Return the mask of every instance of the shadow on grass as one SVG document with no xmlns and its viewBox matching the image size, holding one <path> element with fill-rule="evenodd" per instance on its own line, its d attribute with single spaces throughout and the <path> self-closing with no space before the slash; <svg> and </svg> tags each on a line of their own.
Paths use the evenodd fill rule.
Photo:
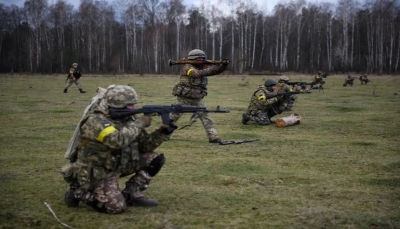
<svg viewBox="0 0 400 229">
<path fill-rule="evenodd" d="M 16 175 L 11 173 L 4 173 L 0 174 L 0 183 L 4 185 L 7 183 L 9 183 L 14 180 L 16 180 Z"/>
<path fill-rule="evenodd" d="M 353 142 L 350 144 L 354 145 L 359 146 L 375 146 L 378 144 L 371 142 Z"/>
<path fill-rule="evenodd" d="M 366 109 L 364 108 L 352 107 L 336 106 L 327 106 L 327 108 L 328 108 L 335 111 L 342 112 L 356 112 L 363 111 Z"/>
<path fill-rule="evenodd" d="M 369 185 L 382 186 L 387 186 L 396 188 L 400 188 L 400 178 L 386 178 L 384 179 L 371 179 L 366 181 Z"/>
<path fill-rule="evenodd" d="M 59 110 L 55 110 L 48 112 L 51 113 L 68 113 L 75 112 L 73 110 L 65 109 L 57 109 Z"/>
</svg>

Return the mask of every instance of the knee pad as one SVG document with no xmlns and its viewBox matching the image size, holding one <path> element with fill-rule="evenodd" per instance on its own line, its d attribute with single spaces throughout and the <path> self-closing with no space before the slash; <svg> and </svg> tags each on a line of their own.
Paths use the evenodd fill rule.
<svg viewBox="0 0 400 229">
<path fill-rule="evenodd" d="M 158 173 L 164 164 L 166 159 L 165 158 L 163 154 L 161 154 L 159 155 L 151 161 L 150 166 L 146 169 L 149 175 L 153 177 L 154 176 Z"/>
</svg>

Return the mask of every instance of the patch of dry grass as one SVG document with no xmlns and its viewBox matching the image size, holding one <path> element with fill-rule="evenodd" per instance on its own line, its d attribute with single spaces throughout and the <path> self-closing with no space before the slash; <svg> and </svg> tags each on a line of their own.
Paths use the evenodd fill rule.
<svg viewBox="0 0 400 229">
<path fill-rule="evenodd" d="M 400 78 L 391 76 L 371 76 L 372 82 L 367 85 L 360 85 L 358 81 L 351 87 L 342 87 L 344 76 L 327 76 L 324 92 L 314 91 L 310 94 L 300 94 L 294 110 L 303 117 L 300 125 L 283 128 L 273 126 L 241 125 L 241 117 L 255 88 L 266 80 L 269 76 L 222 76 L 209 78 L 209 96 L 204 100 L 209 109 L 213 109 L 218 105 L 231 111 L 227 114 L 212 114 L 221 138 L 235 140 L 257 138 L 262 140 L 246 144 L 222 146 L 209 144 L 200 121 L 189 127 L 175 132 L 170 141 L 164 143 L 157 151 L 165 154 L 167 158 L 165 166 L 152 182 L 147 195 L 158 199 L 159 205 L 154 208 L 132 208 L 120 215 L 107 215 L 98 213 L 86 206 L 75 209 L 65 207 L 63 196 L 68 188 L 58 171 L 67 162 L 63 156 L 73 131 L 91 97 L 99 86 L 106 87 L 111 84 L 132 85 L 140 95 L 140 106 L 147 104 L 171 104 L 174 99 L 171 93 L 172 87 L 178 80 L 177 76 L 155 76 L 151 75 L 135 76 L 84 76 L 80 82 L 88 93 L 80 94 L 74 84 L 66 94 L 62 93 L 65 76 L 18 76 L 2 75 L 0 87 L 0 118 L 2 129 L 0 135 L 1 151 L 0 190 L 2 194 L 0 213 L 0 228 L 65 228 L 56 221 L 43 203 L 48 202 L 62 221 L 76 228 L 400 228 L 400 182 L 399 178 L 400 166 L 399 148 L 400 122 L 400 107 L 399 94 Z M 312 81 L 309 75 L 289 75 L 292 81 Z M 181 126 L 189 122 L 190 115 L 184 115 L 177 124 Z M 155 117 L 150 131 L 158 127 L 160 119 Z M 284 113 L 276 117 L 286 116 L 291 113 Z M 126 179 L 120 181 L 122 188 Z"/>
</svg>

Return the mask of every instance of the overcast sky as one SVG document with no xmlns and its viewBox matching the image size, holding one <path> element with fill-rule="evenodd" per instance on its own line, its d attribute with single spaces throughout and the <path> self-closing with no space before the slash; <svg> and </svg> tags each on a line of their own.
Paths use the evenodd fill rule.
<svg viewBox="0 0 400 229">
<path fill-rule="evenodd" d="M 284 2 L 280 0 L 253 0 L 257 5 L 259 9 L 264 11 L 271 12 L 272 11 L 274 6 L 279 2 Z M 206 0 L 208 1 L 200 0 L 183 0 L 183 2 L 186 6 L 190 7 L 197 3 L 197 4 L 202 2 L 205 3 L 205 2 L 210 3 L 218 3 L 222 1 L 218 0 Z M 6 5 L 10 5 L 14 4 L 21 7 L 25 1 L 26 0 L 0 0 L 0 3 L 2 3 Z M 306 0 L 306 2 L 318 3 L 321 2 L 330 2 L 334 3 L 338 1 L 339 0 Z M 79 5 L 81 0 L 64 0 L 69 3 L 70 3 L 75 6 L 76 9 Z M 48 0 L 49 4 L 53 4 L 57 0 Z M 113 2 L 113 0 L 107 0 L 105 1 L 112 2 Z M 231 2 L 235 2 L 235 0 L 231 0 Z M 142 0 L 145 1 L 147 0 Z"/>
</svg>

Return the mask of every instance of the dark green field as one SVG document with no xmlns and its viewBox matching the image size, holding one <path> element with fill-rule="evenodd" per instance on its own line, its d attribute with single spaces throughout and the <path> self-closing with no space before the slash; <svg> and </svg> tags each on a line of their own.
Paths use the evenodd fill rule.
<svg viewBox="0 0 400 229">
<path fill-rule="evenodd" d="M 44 203 L 48 202 L 61 221 L 75 228 L 152 228 L 188 229 L 193 228 L 370 228 L 400 228 L 400 76 L 370 76 L 372 82 L 361 86 L 357 78 L 353 87 L 342 87 L 345 75 L 327 76 L 324 91 L 315 90 L 310 94 L 300 94 L 293 111 L 283 113 L 273 119 L 290 115 L 294 111 L 302 116 L 300 125 L 281 128 L 275 126 L 241 125 L 241 115 L 246 109 L 252 93 L 269 76 L 221 76 L 209 78 L 209 95 L 205 100 L 207 107 L 213 109 L 218 105 L 231 111 L 227 114 L 212 114 L 220 137 L 226 140 L 236 140 L 258 138 L 262 140 L 246 144 L 222 146 L 209 143 L 200 121 L 189 127 L 175 132 L 170 141 L 166 142 L 158 148 L 157 152 L 165 154 L 167 161 L 160 173 L 155 177 L 146 193 L 148 197 L 159 199 L 159 205 L 154 208 L 129 208 L 125 213 L 118 215 L 99 214 L 89 207 L 67 208 L 62 198 L 69 187 L 60 174 L 60 168 L 68 161 L 63 157 L 69 141 L 74 130 L 97 87 L 106 87 L 111 84 L 123 84 L 133 86 L 140 96 L 140 106 L 147 104 L 171 105 L 174 99 L 170 92 L 179 77 L 144 75 L 109 76 L 97 75 L 82 77 L 81 82 L 86 94 L 80 94 L 74 84 L 67 94 L 62 93 L 65 76 L 36 76 L 0 75 L 0 120 L 1 124 L 0 141 L 1 145 L 0 162 L 0 228 L 66 228 L 58 223 Z M 289 75 L 292 81 L 312 81 L 311 75 Z M 160 118 L 155 116 L 149 132 L 160 126 Z M 178 121 L 180 126 L 188 123 L 190 115 L 185 115 Z M 122 179 L 119 184 L 123 189 L 126 179 Z"/>
</svg>

